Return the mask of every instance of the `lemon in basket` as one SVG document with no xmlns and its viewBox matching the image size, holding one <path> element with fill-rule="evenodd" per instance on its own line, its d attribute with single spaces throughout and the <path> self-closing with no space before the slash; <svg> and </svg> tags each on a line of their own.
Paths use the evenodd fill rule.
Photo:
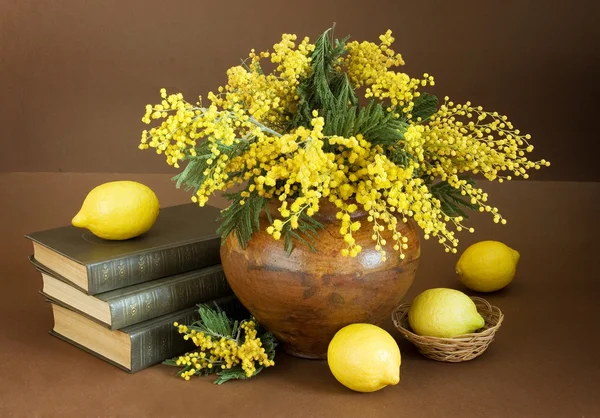
<svg viewBox="0 0 600 418">
<path fill-rule="evenodd" d="M 472 299 L 465 294 L 457 290 L 445 288 L 433 288 L 420 293 L 413 301 L 408 313 L 408 320 L 411 328 L 417 335 L 446 338 L 450 338 L 476 331 L 484 326 L 485 322 Z"/>
<path fill-rule="evenodd" d="M 363 323 L 356 323 L 344 327 L 335 334 L 328 347 L 327 360 L 330 369 L 335 378 L 342 384 L 350 389 L 360 392 L 373 392 L 388 386 L 399 384 L 401 357 L 399 348 L 393 337 L 386 331 L 375 325 Z"/>
<path fill-rule="evenodd" d="M 72 226 L 86 228 L 98 237 L 109 240 L 124 240 L 132 238 L 147 232 L 154 224 L 158 216 L 160 207 L 158 199 L 154 192 L 148 187 L 140 183 L 132 181 L 115 181 L 102 184 L 91 190 L 86 197 L 80 210 L 72 220 Z"/>
<path fill-rule="evenodd" d="M 513 249 L 501 242 L 488 240 L 489 241 L 481 241 L 470 246 L 462 253 L 456 265 L 456 271 L 460 280 L 467 288 L 480 292 L 492 292 L 503 288 L 509 284 L 513 279 L 516 273 L 517 266 L 520 256 L 519 252 Z"/>
</svg>

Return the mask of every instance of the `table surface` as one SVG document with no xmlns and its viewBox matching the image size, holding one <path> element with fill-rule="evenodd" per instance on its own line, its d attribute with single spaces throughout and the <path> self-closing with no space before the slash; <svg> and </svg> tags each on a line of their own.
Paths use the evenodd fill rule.
<svg viewBox="0 0 600 418">
<path fill-rule="evenodd" d="M 325 361 L 300 360 L 278 352 L 275 365 L 252 380 L 213 385 L 211 377 L 184 381 L 174 376 L 176 369 L 161 364 L 131 375 L 47 334 L 53 325 L 51 309 L 40 294 L 41 278 L 27 260 L 32 244 L 24 238 L 24 233 L 68 224 L 89 189 L 107 180 L 128 179 L 144 182 L 156 191 L 163 206 L 188 202 L 188 195 L 172 185 L 168 175 L 45 173 L 0 173 L 3 206 L 0 224 L 3 235 L 0 254 L 2 264 L 0 318 L 0 417 L 23 417 L 127 417 L 131 416 L 314 417 L 342 416 L 379 417 L 397 416 L 418 417 L 600 417 L 600 361 L 597 352 L 600 345 L 600 311 L 596 304 L 600 278 L 593 260 L 600 254 L 598 216 L 600 212 L 600 183 L 522 182 L 483 185 L 509 222 L 504 226 L 493 224 L 489 216 L 476 214 L 471 221 L 476 234 L 462 233 L 461 250 L 477 240 L 492 239 L 501 240 L 522 253 L 516 278 L 508 288 L 484 297 L 503 311 L 506 318 L 490 348 L 476 360 L 457 364 L 441 363 L 426 359 L 394 329 L 390 320 L 384 325 L 398 341 L 402 354 L 401 383 L 370 394 L 359 394 L 346 389 L 333 378 Z M 447 255 L 434 241 L 425 241 L 417 277 L 405 300 L 410 301 L 419 292 L 432 287 L 453 287 L 474 295 L 459 285 L 453 267 L 459 255 Z"/>
</svg>

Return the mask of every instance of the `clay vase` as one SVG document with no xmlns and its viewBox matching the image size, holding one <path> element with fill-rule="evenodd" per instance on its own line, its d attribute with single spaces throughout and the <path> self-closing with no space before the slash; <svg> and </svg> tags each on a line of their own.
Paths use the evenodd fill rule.
<svg viewBox="0 0 600 418">
<path fill-rule="evenodd" d="M 372 224 L 367 221 L 368 213 L 359 210 L 351 216 L 353 221 L 361 221 L 362 229 L 352 234 L 364 250 L 354 258 L 342 256 L 340 250 L 348 247 L 339 231 L 340 221 L 336 219 L 336 208 L 330 202 L 322 202 L 320 211 L 313 217 L 324 225 L 324 229 L 319 230 L 315 253 L 303 243 L 294 242 L 294 248 L 289 258 L 285 253 L 282 240 L 277 241 L 265 232 L 268 222 L 266 214 L 261 214 L 261 230 L 255 233 L 245 249 L 240 246 L 235 236 L 229 235 L 221 249 L 221 260 L 225 275 L 236 296 L 261 325 L 273 333 L 285 351 L 294 356 L 313 359 L 325 359 L 329 342 L 338 330 L 351 323 L 369 323 L 379 325 L 388 318 L 401 301 L 413 281 L 420 257 L 420 243 L 416 224 L 412 220 L 403 224 L 400 219 L 397 230 L 408 238 L 408 249 L 404 250 L 405 259 L 401 260 L 393 249 L 391 234 L 387 230 L 381 233 L 387 242 L 384 248 L 388 255 L 385 263 L 375 248 L 375 243 L 372 239 Z M 276 208 L 270 213 L 277 213 Z"/>
</svg>

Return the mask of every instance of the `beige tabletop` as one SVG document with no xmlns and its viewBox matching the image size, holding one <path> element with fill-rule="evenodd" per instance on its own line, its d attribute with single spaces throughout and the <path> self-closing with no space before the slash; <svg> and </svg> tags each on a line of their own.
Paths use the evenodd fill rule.
<svg viewBox="0 0 600 418">
<path fill-rule="evenodd" d="M 278 352 L 275 365 L 252 380 L 213 385 L 212 378 L 196 378 L 186 382 L 174 376 L 177 369 L 158 365 L 131 375 L 47 334 L 53 325 L 50 307 L 39 294 L 42 278 L 27 260 L 32 244 L 23 237 L 28 232 L 68 224 L 88 190 L 104 181 L 120 179 L 140 180 L 155 189 L 163 207 L 188 201 L 188 194 L 175 188 L 168 175 L 0 173 L 0 189 L 2 193 L 1 241 L 0 319 L 0 417 L 178 417 L 482 417 L 600 417 L 600 356 L 600 310 L 597 304 L 600 278 L 596 261 L 600 254 L 598 217 L 600 213 L 600 183 L 524 182 L 485 185 L 492 201 L 509 221 L 506 226 L 494 225 L 486 215 L 474 215 L 475 234 L 462 233 L 461 250 L 476 240 L 491 239 L 501 240 L 522 253 L 516 279 L 507 289 L 483 297 L 502 309 L 506 318 L 490 348 L 479 359 L 457 364 L 438 363 L 424 358 L 394 330 L 390 320 L 384 325 L 399 341 L 402 356 L 401 383 L 370 394 L 354 393 L 336 382 L 324 361 L 299 360 Z M 409 301 L 419 292 L 430 287 L 460 287 L 453 268 L 458 256 L 445 254 L 435 241 L 423 242 L 422 258 L 416 279 L 405 300 Z"/>
</svg>

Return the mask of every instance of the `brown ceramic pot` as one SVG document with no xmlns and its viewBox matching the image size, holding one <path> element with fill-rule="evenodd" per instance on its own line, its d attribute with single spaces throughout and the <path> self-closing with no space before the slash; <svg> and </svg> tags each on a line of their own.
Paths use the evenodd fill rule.
<svg viewBox="0 0 600 418">
<path fill-rule="evenodd" d="M 351 217 L 362 222 L 362 228 L 353 234 L 357 242 L 364 250 L 355 258 L 341 256 L 340 249 L 347 247 L 339 231 L 340 221 L 335 218 L 335 207 L 329 202 L 323 202 L 319 213 L 313 216 L 325 226 L 320 230 L 315 253 L 302 243 L 294 243 L 294 248 L 289 258 L 284 251 L 282 241 L 276 241 L 264 231 L 269 224 L 265 213 L 261 214 L 261 231 L 254 234 L 246 249 L 242 249 L 234 236 L 230 235 L 221 249 L 221 259 L 225 274 L 233 290 L 242 303 L 258 321 L 274 334 L 287 353 L 303 358 L 324 359 L 331 339 L 338 330 L 351 323 L 364 323 L 381 324 L 399 304 L 413 281 L 420 257 L 420 245 L 417 227 L 413 221 L 406 223 L 399 222 L 398 229 L 408 240 L 409 248 L 404 251 L 406 258 L 401 261 L 393 249 L 387 230 L 382 233 L 387 242 L 385 249 L 388 254 L 387 260 L 383 262 L 380 255 L 374 248 L 371 225 L 366 219 L 368 215 L 365 211 L 356 211 Z"/>
</svg>

